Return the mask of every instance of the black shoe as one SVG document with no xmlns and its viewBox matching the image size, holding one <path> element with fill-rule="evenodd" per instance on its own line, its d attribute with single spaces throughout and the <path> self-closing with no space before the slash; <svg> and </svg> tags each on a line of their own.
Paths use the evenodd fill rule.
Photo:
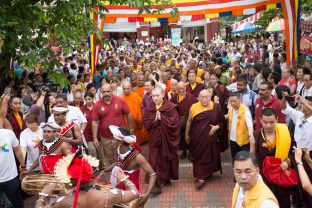
<svg viewBox="0 0 312 208">
<path fill-rule="evenodd" d="M 164 185 L 165 186 L 171 186 L 172 184 L 170 180 L 169 180 L 165 182 Z"/>
<path fill-rule="evenodd" d="M 155 185 L 151 191 L 151 194 L 157 195 L 161 193 L 162 191 L 160 187 Z"/>
<path fill-rule="evenodd" d="M 184 149 L 181 155 L 180 154 L 180 159 L 185 159 L 187 156 L 187 151 L 185 150 Z"/>
<path fill-rule="evenodd" d="M 188 158 L 191 162 L 193 162 L 193 158 L 191 153 L 189 153 Z"/>
</svg>

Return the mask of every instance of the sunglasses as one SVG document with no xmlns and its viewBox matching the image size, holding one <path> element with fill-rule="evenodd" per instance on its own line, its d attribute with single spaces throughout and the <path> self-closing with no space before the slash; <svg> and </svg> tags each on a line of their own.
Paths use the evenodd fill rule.
<svg viewBox="0 0 312 208">
<path fill-rule="evenodd" d="M 43 130 L 44 133 L 51 133 L 55 131 L 49 130 Z"/>
<path fill-rule="evenodd" d="M 302 128 L 303 126 L 307 121 L 308 120 L 303 120 L 301 124 L 299 124 L 299 128 Z"/>
</svg>

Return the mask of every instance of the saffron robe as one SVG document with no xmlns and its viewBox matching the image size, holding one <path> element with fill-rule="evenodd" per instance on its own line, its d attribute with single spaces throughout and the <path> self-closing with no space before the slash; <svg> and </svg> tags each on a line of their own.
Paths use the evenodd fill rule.
<svg viewBox="0 0 312 208">
<path fill-rule="evenodd" d="M 142 103 L 142 97 L 140 97 L 137 93 L 131 92 L 129 95 L 125 96 L 124 97 L 124 98 L 126 102 L 129 107 L 131 115 L 132 115 L 134 126 L 133 125 L 134 132 L 133 132 L 137 139 L 136 143 L 139 144 L 148 140 L 148 134 L 146 130 L 144 129 L 142 119 L 142 113 L 141 109 Z"/>
<path fill-rule="evenodd" d="M 213 108 L 202 112 L 194 116 L 191 123 L 189 133 L 190 140 L 189 147 L 191 153 L 193 158 L 193 173 L 194 177 L 198 179 L 205 180 L 215 172 L 219 171 L 222 172 L 221 164 L 220 147 L 220 143 L 222 132 L 226 129 L 225 124 L 225 119 L 222 111 L 219 105 L 212 102 Z M 212 136 L 208 135 L 211 129 L 211 125 L 219 125 L 220 127 Z"/>
<path fill-rule="evenodd" d="M 176 94 L 169 100 L 178 106 L 178 111 L 180 118 L 180 143 L 179 145 L 181 149 L 186 150 L 188 149 L 188 145 L 185 141 L 185 134 L 186 126 L 186 122 L 188 118 L 190 109 L 192 105 L 196 102 L 196 100 L 193 95 L 188 92 L 186 92 L 186 94 L 183 100 L 181 102 L 179 99 L 179 95 Z"/>
<path fill-rule="evenodd" d="M 145 90 L 144 87 L 145 86 L 137 88 L 134 92 L 138 94 L 142 99 L 144 95 Z"/>
<path fill-rule="evenodd" d="M 180 139 L 179 138 L 179 117 L 176 105 L 164 99 L 162 106 L 158 110 L 161 115 L 161 120 L 155 121 L 156 111 L 156 107 L 154 103 L 153 103 L 144 110 L 143 115 L 143 123 L 149 134 L 149 152 L 148 161 L 155 172 L 156 172 L 157 176 L 156 184 L 159 186 L 163 184 L 169 180 L 177 180 L 179 177 L 178 167 L 179 165 L 178 156 L 177 152 Z"/>
</svg>

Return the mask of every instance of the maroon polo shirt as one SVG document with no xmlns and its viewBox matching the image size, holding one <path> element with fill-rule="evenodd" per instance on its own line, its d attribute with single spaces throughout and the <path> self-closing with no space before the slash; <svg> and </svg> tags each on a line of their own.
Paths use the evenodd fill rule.
<svg viewBox="0 0 312 208">
<path fill-rule="evenodd" d="M 91 110 L 87 108 L 87 105 L 83 105 L 80 109 L 86 118 L 87 119 L 87 123 L 86 127 L 84 131 L 84 134 L 86 141 L 93 141 L 92 130 L 92 117 L 93 107 Z M 99 136 L 100 130 L 99 128 L 98 134 Z"/>
<path fill-rule="evenodd" d="M 277 113 L 278 119 L 278 123 L 285 123 L 286 121 L 286 115 L 282 113 L 281 101 L 277 99 L 277 98 L 273 96 L 269 103 L 263 104 L 261 97 L 258 97 L 256 101 L 255 110 L 255 114 L 256 124 L 255 131 L 256 131 L 262 128 L 262 126 L 260 122 L 260 118 L 262 109 L 266 108 L 270 108 L 274 109 Z"/>
<path fill-rule="evenodd" d="M 106 104 L 102 98 L 98 101 L 97 101 L 93 108 L 92 116 L 92 120 L 95 121 L 99 121 L 99 125 L 101 132 L 101 136 L 107 138 L 113 138 L 111 133 L 109 129 L 109 125 L 114 125 L 120 127 L 126 128 L 126 124 L 125 115 L 130 113 L 130 110 L 123 98 L 116 96 L 112 96 L 112 99 L 110 104 Z"/>
</svg>

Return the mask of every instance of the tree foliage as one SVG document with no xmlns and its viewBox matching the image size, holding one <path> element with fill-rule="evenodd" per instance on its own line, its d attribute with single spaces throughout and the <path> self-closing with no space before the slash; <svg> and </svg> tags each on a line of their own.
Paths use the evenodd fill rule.
<svg viewBox="0 0 312 208">
<path fill-rule="evenodd" d="M 312 13 L 312 1 L 310 0 L 301 0 L 301 15 L 303 15 L 303 14 L 307 16 L 310 16 Z"/>
<path fill-rule="evenodd" d="M 283 14 L 280 9 L 271 9 L 263 11 L 263 16 L 254 23 L 256 25 L 258 25 L 264 28 L 267 28 L 269 24 L 272 20 L 273 19 L 278 16 L 281 18 L 283 18 Z"/>
<path fill-rule="evenodd" d="M 160 13 L 164 8 L 172 6 L 171 1 L 167 0 L 112 0 L 108 1 L 96 0 L 35 0 L 1 0 L 0 7 L 0 68 L 1 74 L 9 74 L 12 61 L 17 61 L 23 68 L 30 69 L 38 66 L 41 70 L 50 72 L 56 69 L 60 69 L 60 62 L 57 55 L 53 52 L 52 47 L 60 47 L 65 54 L 71 53 L 74 48 L 80 48 L 88 50 L 85 37 L 94 33 L 97 34 L 97 41 L 104 41 L 102 34 L 99 30 L 96 25 L 86 14 L 95 13 L 94 7 L 98 7 L 102 18 L 107 10 L 104 5 L 122 5 L 127 4 L 133 7 L 139 7 L 139 13 Z M 60 74 L 60 79 L 54 79 L 62 85 L 66 84 L 65 77 Z M 171 12 L 172 16 L 176 16 L 178 11 L 174 7 Z M 155 3 L 159 5 L 157 9 L 151 9 L 151 5 Z M 48 77 L 55 77 L 55 74 Z"/>
</svg>

